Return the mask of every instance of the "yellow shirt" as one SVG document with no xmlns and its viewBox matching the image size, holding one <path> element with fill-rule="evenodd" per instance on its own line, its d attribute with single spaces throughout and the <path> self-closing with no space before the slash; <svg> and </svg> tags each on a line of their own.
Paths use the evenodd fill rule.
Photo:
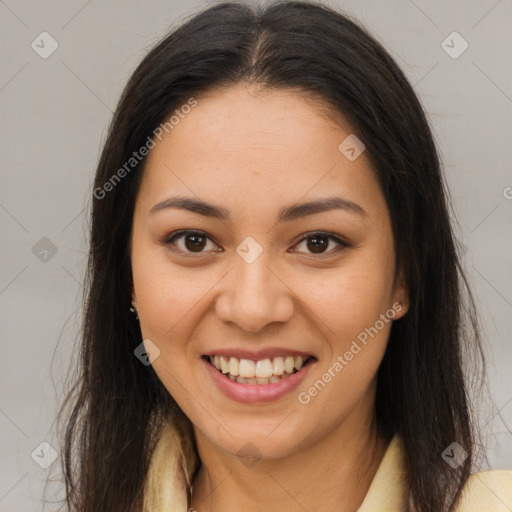
<svg viewBox="0 0 512 512">
<path fill-rule="evenodd" d="M 372 482 L 365 498 L 357 512 L 400 512 L 404 509 L 403 505 L 404 487 L 401 443 L 399 438 L 395 436 L 390 443 Z M 492 470 L 473 474 L 464 487 L 462 496 L 456 511 L 461 512 L 512 512 L 512 470 Z"/>
<path fill-rule="evenodd" d="M 152 457 L 145 489 L 143 511 L 148 512 L 189 512 L 189 507 L 186 486 L 192 484 L 186 475 L 190 473 L 184 470 L 184 462 L 180 445 L 184 438 L 179 436 L 173 424 L 169 423 L 163 430 Z M 387 449 L 358 512 L 404 512 L 403 449 L 399 437 L 395 436 L 391 441 Z M 512 512 L 512 470 L 495 470 L 473 474 L 465 486 L 456 512 Z"/>
</svg>

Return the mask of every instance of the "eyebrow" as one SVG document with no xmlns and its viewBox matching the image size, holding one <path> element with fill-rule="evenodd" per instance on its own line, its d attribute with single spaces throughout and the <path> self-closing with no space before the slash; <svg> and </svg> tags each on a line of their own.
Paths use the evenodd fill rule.
<svg viewBox="0 0 512 512">
<path fill-rule="evenodd" d="M 313 201 L 292 205 L 281 209 L 278 214 L 278 223 L 283 223 L 288 222 L 311 215 L 320 213 L 335 209 L 339 209 L 362 216 L 367 216 L 366 211 L 359 205 L 349 200 L 336 196 L 332 196 Z M 201 200 L 189 197 L 179 196 L 175 196 L 167 199 L 154 205 L 149 212 L 150 216 L 159 211 L 169 208 L 174 208 L 186 210 L 203 216 L 218 219 L 224 221 L 230 221 L 231 219 L 229 210 L 219 206 L 211 204 Z"/>
</svg>

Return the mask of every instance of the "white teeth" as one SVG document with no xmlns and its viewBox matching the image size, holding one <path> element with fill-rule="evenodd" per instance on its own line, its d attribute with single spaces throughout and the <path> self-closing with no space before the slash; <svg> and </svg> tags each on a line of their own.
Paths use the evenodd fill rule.
<svg viewBox="0 0 512 512">
<path fill-rule="evenodd" d="M 222 373 L 228 373 L 229 371 L 229 358 L 226 358 L 222 356 L 220 356 L 220 364 Z"/>
<path fill-rule="evenodd" d="M 295 362 L 294 358 L 289 356 L 288 358 L 287 356 L 284 362 L 284 371 L 290 373 L 292 372 L 294 368 Z"/>
<path fill-rule="evenodd" d="M 284 362 L 282 357 L 277 357 L 273 359 L 273 375 L 278 376 L 283 374 L 284 370 Z"/>
<path fill-rule="evenodd" d="M 255 377 L 255 362 L 251 360 L 245 359 L 241 359 L 239 365 L 239 373 L 241 377 L 247 378 L 251 378 Z"/>
<path fill-rule="evenodd" d="M 265 360 L 261 360 L 257 361 L 256 366 L 256 377 L 261 378 L 268 378 L 272 376 L 273 372 L 272 361 L 269 359 L 263 359 Z"/>
<path fill-rule="evenodd" d="M 282 377 L 276 376 L 272 376 L 269 378 L 246 378 L 239 376 L 236 377 L 229 374 L 226 375 L 230 380 L 245 384 L 256 385 L 256 384 L 261 385 L 271 384 L 279 381 L 292 375 L 285 372 Z"/>
<path fill-rule="evenodd" d="M 231 357 L 229 363 L 229 373 L 233 376 L 238 376 L 239 374 L 239 363 L 237 359 L 233 357 Z"/>
<path fill-rule="evenodd" d="M 286 357 L 279 356 L 272 359 L 269 358 L 261 360 L 255 361 L 248 359 L 239 359 L 235 357 L 216 356 L 209 356 L 210 363 L 232 380 L 242 383 L 263 385 L 276 382 L 285 378 L 302 368 L 309 358 L 288 356 Z"/>
</svg>

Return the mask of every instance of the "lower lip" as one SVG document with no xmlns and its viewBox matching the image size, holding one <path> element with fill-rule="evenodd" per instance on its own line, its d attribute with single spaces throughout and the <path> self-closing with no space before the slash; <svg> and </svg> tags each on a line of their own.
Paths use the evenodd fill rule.
<svg viewBox="0 0 512 512">
<path fill-rule="evenodd" d="M 254 385 L 245 384 L 230 380 L 227 376 L 219 371 L 205 359 L 201 357 L 201 361 L 205 364 L 207 370 L 218 387 L 228 398 L 241 402 L 253 404 L 260 403 L 267 403 L 275 401 L 289 393 L 299 386 L 308 373 L 311 367 L 315 364 L 316 360 L 312 359 L 298 371 L 290 376 L 278 382 L 262 385 L 258 384 Z"/>
</svg>

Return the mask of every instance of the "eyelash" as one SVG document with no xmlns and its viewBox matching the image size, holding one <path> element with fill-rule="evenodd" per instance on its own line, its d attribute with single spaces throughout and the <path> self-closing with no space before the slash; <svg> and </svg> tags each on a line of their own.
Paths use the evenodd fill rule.
<svg viewBox="0 0 512 512">
<path fill-rule="evenodd" d="M 349 244 L 345 242 L 338 237 L 329 233 L 318 231 L 314 232 L 309 232 L 302 235 L 295 245 L 297 245 L 303 241 L 316 236 L 326 238 L 335 242 L 339 246 L 334 249 L 332 249 L 323 253 L 315 254 L 320 258 L 333 255 L 333 253 L 338 253 L 339 251 L 349 247 Z M 189 235 L 197 235 L 201 237 L 205 237 L 213 242 L 213 241 L 205 232 L 190 230 L 179 230 L 169 235 L 162 243 L 167 246 L 173 245 L 176 239 Z M 193 253 L 193 252 L 184 251 L 177 249 L 178 252 L 182 252 L 193 257 L 202 255 L 204 252 Z M 308 253 L 311 255 L 316 255 L 313 253 Z"/>
</svg>

